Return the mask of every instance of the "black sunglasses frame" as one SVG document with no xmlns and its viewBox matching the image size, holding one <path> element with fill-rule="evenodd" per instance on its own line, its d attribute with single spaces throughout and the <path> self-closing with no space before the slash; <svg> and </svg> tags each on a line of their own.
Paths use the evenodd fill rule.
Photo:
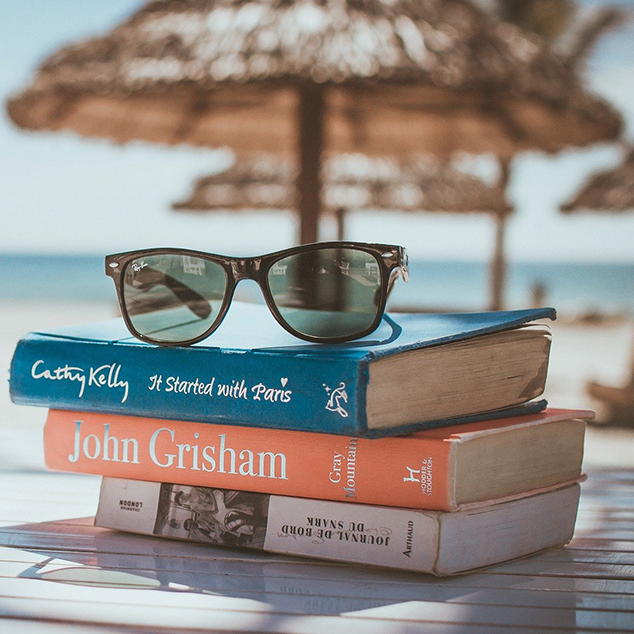
<svg viewBox="0 0 634 634">
<path fill-rule="evenodd" d="M 237 285 L 242 279 L 251 279 L 259 285 L 268 308 L 278 323 L 289 333 L 303 340 L 315 343 L 340 343 L 361 338 L 376 330 L 383 316 L 388 296 L 396 279 L 400 276 L 407 282 L 409 275 L 407 250 L 402 246 L 344 241 L 330 241 L 297 246 L 255 257 L 233 257 L 192 250 L 176 248 L 157 248 L 131 251 L 108 255 L 105 259 L 105 273 L 114 281 L 121 313 L 128 329 L 135 337 L 145 342 L 162 346 L 187 346 L 203 340 L 209 336 L 219 327 L 227 313 Z M 280 260 L 286 257 L 329 248 L 351 249 L 365 252 L 374 256 L 379 265 L 381 285 L 376 317 L 371 325 L 363 331 L 350 336 L 328 337 L 316 337 L 299 332 L 290 326 L 281 315 L 275 304 L 268 282 L 268 274 L 271 267 Z M 227 280 L 223 302 L 217 317 L 208 329 L 197 337 L 177 342 L 156 340 L 139 332 L 134 328 L 125 305 L 124 288 L 125 271 L 130 263 L 139 258 L 165 254 L 189 256 L 213 262 L 224 268 Z"/>
</svg>

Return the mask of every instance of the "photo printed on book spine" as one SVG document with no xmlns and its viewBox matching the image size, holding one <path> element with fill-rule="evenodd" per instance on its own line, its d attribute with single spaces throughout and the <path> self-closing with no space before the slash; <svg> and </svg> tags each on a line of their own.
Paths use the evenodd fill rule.
<svg viewBox="0 0 634 634">
<path fill-rule="evenodd" d="M 228 546 L 236 546 L 263 549 L 267 523 L 269 500 L 270 495 L 212 488 L 163 483 L 161 489 L 157 517 L 153 532 L 157 535 Z"/>
</svg>

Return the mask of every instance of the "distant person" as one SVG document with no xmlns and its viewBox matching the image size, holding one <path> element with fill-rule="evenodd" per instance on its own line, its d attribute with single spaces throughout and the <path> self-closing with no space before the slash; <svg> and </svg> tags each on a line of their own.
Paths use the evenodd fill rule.
<svg viewBox="0 0 634 634">
<path fill-rule="evenodd" d="M 544 307 L 546 304 L 546 286 L 544 282 L 540 280 L 534 283 L 531 288 L 531 307 L 536 308 Z"/>
</svg>

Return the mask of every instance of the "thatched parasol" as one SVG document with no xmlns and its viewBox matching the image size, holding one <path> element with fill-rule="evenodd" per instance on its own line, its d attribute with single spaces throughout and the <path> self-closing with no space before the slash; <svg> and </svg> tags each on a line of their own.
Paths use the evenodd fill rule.
<svg viewBox="0 0 634 634">
<path fill-rule="evenodd" d="M 537 38 L 526 37 L 518 28 L 499 22 L 465 0 L 154 0 L 109 33 L 64 48 L 43 62 L 30 86 L 7 103 L 10 116 L 19 126 L 30 129 L 73 130 L 85 136 L 110 138 L 120 143 L 136 139 L 169 144 L 184 143 L 215 147 L 225 144 L 239 151 L 266 151 L 294 155 L 298 158 L 297 200 L 301 221 L 301 241 L 315 240 L 320 206 L 320 164 L 322 151 L 409 155 L 414 152 L 429 152 L 442 156 L 458 149 L 507 157 L 523 150 L 540 149 L 548 152 L 618 137 L 622 119 L 605 103 L 583 92 L 568 67 Z"/>
<path fill-rule="evenodd" d="M 599 172 L 589 177 L 574 196 L 560 206 L 560 211 L 566 214 L 575 214 L 581 212 L 620 213 L 634 211 L 634 148 L 618 166 L 612 169 Z M 599 423 L 608 426 L 617 426 L 634 427 L 634 356 L 633 354 L 628 381 L 622 386 L 608 386 L 595 381 L 589 381 L 586 386 L 586 390 L 589 395 L 604 405 L 602 414 L 599 418 Z"/>
<path fill-rule="evenodd" d="M 567 214 L 584 211 L 599 212 L 619 212 L 634 211 L 634 150 L 631 150 L 622 163 L 615 168 L 597 173 L 589 178 L 572 198 L 561 205 L 560 210 Z"/>
<path fill-rule="evenodd" d="M 490 183 L 433 156 L 417 156 L 407 160 L 373 157 L 357 154 L 344 154 L 325 160 L 322 178 L 324 207 L 328 211 L 365 209 L 412 212 L 417 211 L 463 213 L 480 212 L 502 214 L 510 213 L 511 207 L 498 183 Z M 183 211 L 255 210 L 293 210 L 297 172 L 291 161 L 271 155 L 241 157 L 228 169 L 197 179 L 187 199 L 174 203 L 172 208 Z"/>
<path fill-rule="evenodd" d="M 432 155 L 421 155 L 405 160 L 383 157 L 368 157 L 357 153 L 333 156 L 323 163 L 323 197 L 325 212 L 336 215 L 338 239 L 345 239 L 344 221 L 347 211 L 374 210 L 414 212 L 485 213 L 494 217 L 496 224 L 496 237 L 491 272 L 491 303 L 501 296 L 503 278 L 495 273 L 503 261 L 503 234 L 504 220 L 512 210 L 499 179 L 486 180 L 460 168 L 456 161 L 442 161 Z M 228 169 L 198 179 L 187 198 L 172 205 L 175 210 L 191 212 L 275 210 L 292 211 L 297 173 L 292 162 L 272 155 L 241 157 Z"/>
</svg>

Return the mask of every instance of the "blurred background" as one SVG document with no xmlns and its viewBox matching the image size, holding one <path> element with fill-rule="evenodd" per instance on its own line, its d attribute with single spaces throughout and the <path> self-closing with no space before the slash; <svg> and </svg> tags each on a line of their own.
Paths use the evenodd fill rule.
<svg viewBox="0 0 634 634">
<path fill-rule="evenodd" d="M 3 0 L 0 94 L 4 106 L 0 118 L 0 298 L 2 363 L 7 367 L 16 340 L 28 330 L 116 316 L 114 289 L 103 273 L 103 258 L 107 253 L 153 246 L 178 246 L 234 255 L 254 255 L 283 248 L 312 237 L 401 244 L 410 251 L 411 281 L 394 289 L 393 310 L 476 310 L 551 305 L 558 309 L 547 398 L 555 407 L 594 407 L 615 430 L 593 440 L 598 452 L 609 453 L 608 442 L 632 439 L 627 428 L 634 426 L 634 328 L 634 167 L 630 158 L 634 117 L 634 8 L 630 0 L 476 0 L 469 2 L 356 3 L 371 13 L 395 11 L 402 4 L 414 13 L 390 18 L 402 51 L 393 59 L 378 47 L 376 64 L 363 66 L 360 52 L 344 49 L 337 76 L 319 77 L 331 67 L 311 64 L 310 55 L 318 34 L 324 51 L 337 46 L 317 2 L 233 4 L 261 6 L 222 27 L 222 15 L 213 24 L 224 47 L 259 46 L 270 52 L 273 25 L 282 32 L 289 6 L 303 7 L 296 15 L 297 48 L 306 54 L 260 68 L 254 52 L 247 70 L 214 60 L 211 80 L 233 82 L 221 105 L 234 104 L 245 125 L 202 120 L 200 95 L 208 89 L 196 67 L 196 56 L 221 55 L 208 43 L 196 45 L 203 24 L 182 20 L 182 2 L 156 2 L 135 22 L 116 28 L 142 7 L 140 0 L 81 1 Z M 278 122 L 287 107 L 286 95 L 270 90 L 268 109 L 257 119 L 249 109 L 257 99 L 241 86 L 277 87 L 290 70 L 297 71 L 308 113 L 302 121 Z M 160 104 L 143 112 L 121 109 L 117 126 L 88 119 L 101 108 L 98 100 L 122 91 L 116 64 L 134 64 L 135 82 L 125 86 L 131 104 Z M 390 74 L 432 87 L 436 106 L 418 120 L 417 94 L 384 80 Z M 192 113 L 193 122 L 159 134 L 152 122 L 181 107 Z M 167 108 L 164 96 L 180 81 L 195 97 Z M 34 415 L 11 407 L 3 394 L 2 419 Z M 331 102 L 318 95 L 328 81 L 341 88 Z M 121 57 L 115 48 L 133 42 L 136 59 Z M 294 139 L 279 141 L 274 131 L 282 126 Z M 257 299 L 257 289 L 244 285 L 243 298 Z M 372 86 L 359 91 L 359 67 Z M 475 104 L 461 120 L 455 113 L 467 102 Z M 269 26 L 250 41 L 245 34 L 257 31 L 258 21 Z M 373 40 L 358 38 L 359 50 L 366 52 Z M 164 64 L 173 47 L 178 65 Z M 497 107 L 513 113 L 515 120 L 504 120 Z M 315 157 L 323 160 L 323 170 L 315 175 Z M 322 214 L 317 216 L 315 197 L 321 195 Z M 229 45 L 223 29 L 236 28 Z M 380 118 L 397 141 L 390 143 Z M 295 126 L 304 140 L 295 146 Z"/>
</svg>

